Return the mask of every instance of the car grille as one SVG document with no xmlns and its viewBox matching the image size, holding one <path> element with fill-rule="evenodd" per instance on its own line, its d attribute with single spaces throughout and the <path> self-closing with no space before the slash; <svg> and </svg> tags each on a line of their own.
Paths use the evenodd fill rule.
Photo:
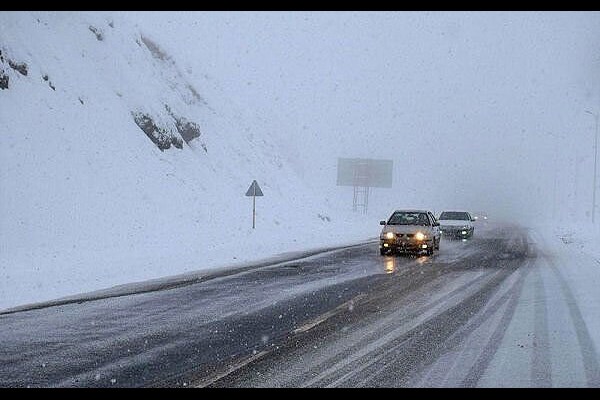
<svg viewBox="0 0 600 400">
<path fill-rule="evenodd" d="M 414 236 L 414 234 L 406 234 L 398 233 L 395 235 L 399 238 L 405 237 L 410 238 Z"/>
</svg>

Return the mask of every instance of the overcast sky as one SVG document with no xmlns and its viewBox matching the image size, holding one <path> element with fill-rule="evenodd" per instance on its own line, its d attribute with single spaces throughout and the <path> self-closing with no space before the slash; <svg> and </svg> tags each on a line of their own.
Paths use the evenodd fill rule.
<svg viewBox="0 0 600 400">
<path fill-rule="evenodd" d="M 566 212 L 584 213 L 572 209 L 590 207 L 594 119 L 584 110 L 600 111 L 600 12 L 140 12 L 129 12 L 122 15 L 136 22 L 141 30 L 156 38 L 184 68 L 214 77 L 236 105 L 256 113 L 272 124 L 269 128 L 289 132 L 288 143 L 301 155 L 306 155 L 304 173 L 322 172 L 334 177 L 337 156 L 394 159 L 394 189 L 387 195 L 402 196 L 412 181 L 401 173 L 431 183 L 411 195 L 440 199 L 439 208 L 445 204 L 478 208 L 494 208 L 505 215 L 519 208 L 522 214 L 550 213 L 558 201 Z"/>
</svg>

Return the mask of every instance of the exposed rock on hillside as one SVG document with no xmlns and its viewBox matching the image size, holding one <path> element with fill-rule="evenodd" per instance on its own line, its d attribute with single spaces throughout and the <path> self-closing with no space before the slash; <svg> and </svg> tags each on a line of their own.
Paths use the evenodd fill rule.
<svg viewBox="0 0 600 400">
<path fill-rule="evenodd" d="M 149 115 L 139 112 L 132 112 L 133 117 L 135 122 L 140 128 L 161 151 L 168 149 L 173 145 L 181 150 L 183 147 L 183 140 L 167 130 L 165 128 L 157 126 L 153 120 Z"/>
</svg>

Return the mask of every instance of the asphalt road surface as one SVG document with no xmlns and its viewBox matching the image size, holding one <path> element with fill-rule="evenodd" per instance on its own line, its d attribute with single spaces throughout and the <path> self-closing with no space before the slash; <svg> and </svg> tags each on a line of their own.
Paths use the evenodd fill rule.
<svg viewBox="0 0 600 400">
<path fill-rule="evenodd" d="M 247 387 L 314 387 L 508 386 L 552 386 L 552 362 L 549 350 L 541 345 L 507 351 L 503 346 L 509 324 L 519 313 L 517 309 L 525 280 L 539 264 L 537 248 L 525 229 L 515 226 L 491 226 L 477 228 L 473 239 L 466 241 L 442 240 L 440 252 L 430 256 L 380 256 L 375 242 L 267 267 L 263 267 L 166 290 L 43 308 L 0 315 L 0 387 L 149 387 Z M 585 329 L 577 343 L 581 373 L 567 381 L 580 386 L 600 386 L 598 359 Z M 537 343 L 548 343 L 548 317 L 542 309 L 531 312 Z M 510 377 L 519 369 L 504 362 L 519 356 L 515 351 L 525 352 L 527 374 Z"/>
</svg>

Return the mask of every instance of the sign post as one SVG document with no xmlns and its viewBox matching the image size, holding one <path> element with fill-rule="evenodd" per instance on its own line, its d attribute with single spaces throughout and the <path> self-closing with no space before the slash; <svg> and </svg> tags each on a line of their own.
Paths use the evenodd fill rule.
<svg viewBox="0 0 600 400">
<path fill-rule="evenodd" d="M 255 217 L 256 213 L 255 210 L 255 200 L 256 196 L 263 196 L 262 190 L 260 188 L 256 180 L 253 180 L 253 181 L 246 193 L 245 196 L 252 196 L 253 198 L 253 213 L 252 228 L 255 229 Z"/>
</svg>

